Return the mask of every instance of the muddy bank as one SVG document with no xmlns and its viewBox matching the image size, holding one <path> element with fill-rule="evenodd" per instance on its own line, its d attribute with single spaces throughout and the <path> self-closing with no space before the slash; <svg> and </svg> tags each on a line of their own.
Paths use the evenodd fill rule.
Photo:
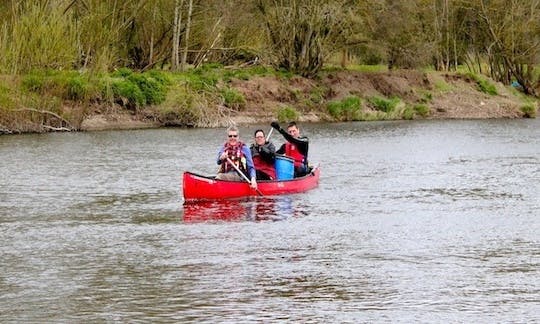
<svg viewBox="0 0 540 324">
<path fill-rule="evenodd" d="M 399 98 L 403 105 L 424 104 L 430 109 L 426 116 L 417 116 L 413 118 L 440 119 L 476 119 L 499 118 L 521 118 L 525 116 L 521 108 L 528 102 L 517 91 L 498 83 L 493 83 L 497 91 L 496 95 L 487 94 L 480 90 L 475 80 L 462 75 L 432 72 L 427 73 L 418 71 L 404 70 L 391 72 L 362 72 L 342 71 L 327 73 L 315 80 L 298 77 L 286 79 L 273 76 L 255 77 L 248 80 L 232 80 L 228 85 L 243 95 L 245 103 L 241 110 L 227 109 L 223 107 L 217 107 L 224 111 L 214 126 L 225 126 L 231 123 L 246 124 L 269 122 L 278 118 L 277 110 L 281 107 L 290 106 L 297 110 L 299 120 L 303 122 L 334 121 L 334 117 L 329 114 L 326 107 L 329 102 L 342 100 L 347 97 L 354 96 L 361 98 L 363 103 L 362 109 L 367 112 L 374 109 L 369 104 L 368 99 L 372 97 Z M 153 117 L 152 108 L 145 108 L 135 114 L 128 112 L 116 112 L 112 114 L 96 114 L 88 115 L 81 125 L 81 130 L 92 130 L 159 127 L 164 123 Z"/>
<path fill-rule="evenodd" d="M 241 124 L 265 123 L 274 120 L 286 121 L 294 118 L 302 122 L 404 119 L 474 119 L 535 117 L 538 105 L 536 99 L 524 96 L 514 89 L 486 79 L 486 83 L 491 86 L 491 94 L 480 86 L 477 77 L 453 73 L 425 72 L 414 70 L 401 70 L 389 72 L 361 72 L 341 70 L 321 73 L 317 78 L 309 79 L 297 76 L 287 77 L 275 74 L 265 75 L 253 75 L 248 78 L 234 78 L 226 80 L 219 80 L 215 86 L 203 93 L 197 90 L 189 90 L 189 84 L 173 84 L 168 91 L 167 99 L 163 104 L 133 108 L 125 105 L 121 99 L 113 103 L 96 100 L 89 102 L 62 102 L 63 115 L 39 109 L 22 108 L 11 111 L 12 120 L 4 119 L 0 109 L 0 133 L 11 133 L 76 130 L 89 131 L 115 129 L 149 128 L 173 126 L 178 127 L 224 127 L 232 123 Z M 393 101 L 397 105 L 388 110 L 378 107 L 373 98 Z M 233 105 L 224 98 L 223 92 L 234 93 L 238 100 Z M 352 98 L 355 106 L 346 106 L 346 101 Z M 529 107 L 528 113 L 523 110 L 524 105 Z M 329 108 L 332 103 L 336 107 L 333 111 Z"/>
</svg>

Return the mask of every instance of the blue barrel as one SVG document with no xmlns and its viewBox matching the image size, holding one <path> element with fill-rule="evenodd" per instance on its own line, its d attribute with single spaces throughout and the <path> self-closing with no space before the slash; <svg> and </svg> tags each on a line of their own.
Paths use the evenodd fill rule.
<svg viewBox="0 0 540 324">
<path fill-rule="evenodd" d="M 280 155 L 276 155 L 275 158 L 275 164 L 276 176 L 278 180 L 286 180 L 293 179 L 294 177 L 294 160 L 291 158 L 284 156 Z"/>
</svg>

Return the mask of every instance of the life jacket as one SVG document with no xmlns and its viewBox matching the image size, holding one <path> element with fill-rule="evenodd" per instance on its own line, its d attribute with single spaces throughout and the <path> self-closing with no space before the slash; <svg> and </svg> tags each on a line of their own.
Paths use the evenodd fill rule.
<svg viewBox="0 0 540 324">
<path fill-rule="evenodd" d="M 295 145 L 289 142 L 285 142 L 285 155 L 293 159 L 294 161 L 294 166 L 297 167 L 302 166 L 305 164 L 306 160 L 305 156 L 299 152 Z"/>
<path fill-rule="evenodd" d="M 230 145 L 227 141 L 224 145 L 224 151 L 232 162 L 245 174 L 247 174 L 247 166 L 246 159 L 242 151 L 243 143 L 239 141 L 235 146 Z M 235 170 L 228 161 L 224 161 L 221 165 L 220 172 L 225 173 Z"/>
<path fill-rule="evenodd" d="M 276 177 L 274 165 L 269 163 L 263 159 L 262 158 L 259 154 L 257 154 L 252 156 L 253 162 L 256 170 L 259 170 L 267 174 L 272 179 L 276 179 Z"/>
</svg>

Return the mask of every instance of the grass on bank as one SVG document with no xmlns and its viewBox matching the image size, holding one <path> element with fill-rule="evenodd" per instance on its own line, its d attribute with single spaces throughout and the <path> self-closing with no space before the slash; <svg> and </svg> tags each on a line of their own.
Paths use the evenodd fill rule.
<svg viewBox="0 0 540 324">
<path fill-rule="evenodd" d="M 44 131 L 52 129 L 79 129 L 84 118 L 89 112 L 95 113 L 108 107 L 118 107 L 134 114 L 141 114 L 163 125 L 203 127 L 214 127 L 219 125 L 219 121 L 245 109 L 247 101 L 243 94 L 234 87 L 235 80 L 249 80 L 253 78 L 271 76 L 283 81 L 285 88 L 294 75 L 289 72 L 262 66 L 252 66 L 237 68 L 226 67 L 219 64 L 208 64 L 182 73 L 153 70 L 139 73 L 126 68 L 109 73 L 90 73 L 77 71 L 47 70 L 34 71 L 19 77 L 2 76 L 6 80 L 0 87 L 0 133 L 5 129 L 16 131 Z M 313 112 L 330 121 L 357 121 L 424 118 L 430 115 L 429 105 L 433 98 L 432 90 L 440 92 L 451 91 L 453 86 L 440 77 L 434 81 L 433 90 L 417 89 L 418 103 L 408 103 L 397 97 L 388 98 L 380 96 L 364 97 L 355 94 L 339 100 L 328 100 L 332 95 L 328 86 L 313 81 L 306 93 L 294 87 L 289 88 L 284 104 L 273 112 L 278 120 L 287 121 L 299 118 L 303 113 Z M 490 80 L 468 73 L 467 78 L 474 81 L 483 92 L 494 94 L 496 90 Z M 384 72 L 384 66 L 352 66 L 352 70 L 367 72 Z M 524 115 L 530 117 L 536 116 L 536 102 L 525 104 L 521 109 Z M 332 73 L 330 68 L 321 73 Z"/>
</svg>

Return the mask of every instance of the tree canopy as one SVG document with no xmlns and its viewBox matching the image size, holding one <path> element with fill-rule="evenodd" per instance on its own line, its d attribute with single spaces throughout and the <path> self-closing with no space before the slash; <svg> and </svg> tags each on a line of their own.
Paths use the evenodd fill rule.
<svg viewBox="0 0 540 324">
<path fill-rule="evenodd" d="M 384 64 L 391 68 L 413 68 L 431 66 L 438 70 L 451 70 L 463 65 L 476 72 L 482 72 L 504 83 L 518 82 L 528 94 L 537 94 L 539 73 L 534 73 L 540 59 L 540 0 L 399 0 L 193 0 L 8 0 L 0 2 L 0 74 L 18 74 L 42 68 L 87 70 L 100 72 L 126 67 L 138 70 L 159 69 L 179 70 L 209 62 L 226 64 L 262 62 L 306 76 L 315 75 L 330 59 L 343 56 L 360 63 Z"/>
</svg>

